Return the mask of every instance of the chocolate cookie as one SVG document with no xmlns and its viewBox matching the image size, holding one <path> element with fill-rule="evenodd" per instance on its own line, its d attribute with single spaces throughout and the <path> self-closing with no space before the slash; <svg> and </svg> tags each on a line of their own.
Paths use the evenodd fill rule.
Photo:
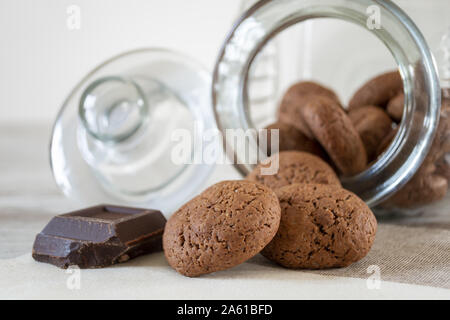
<svg viewBox="0 0 450 320">
<path fill-rule="evenodd" d="M 380 75 L 366 82 L 354 95 L 349 102 L 349 111 L 367 105 L 373 105 L 381 107 L 385 107 L 390 100 L 398 94 L 403 91 L 403 83 L 399 71 L 392 71 Z"/>
<path fill-rule="evenodd" d="M 448 182 L 446 178 L 440 175 L 436 174 L 436 168 L 434 165 L 427 164 L 420 166 L 420 168 L 409 182 L 400 190 L 392 196 L 385 202 L 381 206 L 386 207 L 407 208 L 411 209 L 420 207 L 442 199 L 446 195 L 448 188 Z"/>
<path fill-rule="evenodd" d="M 401 92 L 400 93 L 390 100 L 387 106 L 386 110 L 388 114 L 394 121 L 399 122 L 400 122 L 403 116 L 404 106 L 404 94 L 405 93 Z M 442 90 L 442 105 L 441 109 L 443 109 L 448 108 L 450 104 L 450 100 L 445 96 L 445 92 L 446 91 Z"/>
<path fill-rule="evenodd" d="M 171 216 L 166 225 L 163 237 L 163 246 L 166 259 L 175 270 L 183 275 L 192 277 L 227 269 L 242 263 L 255 255 L 263 249 L 275 235 L 280 223 L 280 208 L 278 200 L 274 192 L 266 186 L 248 181 L 224 181 L 212 186 L 183 206 Z"/>
<path fill-rule="evenodd" d="M 374 215 L 365 203 L 354 194 L 344 189 L 329 185 L 295 184 L 277 190 L 281 208 L 281 222 L 277 234 L 261 253 L 269 259 L 287 268 L 321 269 L 347 266 L 365 257 L 371 248 L 374 241 L 377 228 L 377 223 Z"/>
<path fill-rule="evenodd" d="M 381 154 L 385 152 L 394 139 L 398 132 L 398 127 L 396 127 L 396 128 L 390 131 L 381 141 L 378 147 L 377 148 L 377 157 L 381 155 Z"/>
<path fill-rule="evenodd" d="M 271 149 L 272 137 L 271 130 L 275 129 L 279 130 L 279 151 L 287 151 L 292 150 L 309 152 L 310 153 L 315 154 L 321 157 L 325 157 L 321 147 L 315 140 L 311 139 L 304 134 L 299 130 L 293 126 L 289 124 L 281 122 L 277 122 L 265 128 L 268 130 L 267 137 L 267 155 L 269 156 L 272 154 Z"/>
<path fill-rule="evenodd" d="M 450 109 L 443 104 L 441 111 L 441 115 L 440 120 L 433 143 L 426 157 L 421 166 L 414 175 L 411 180 L 391 197 L 382 204 L 383 207 L 412 208 L 420 207 L 442 199 L 446 194 L 448 190 L 448 184 L 446 167 L 442 165 L 441 161 L 450 151 Z"/>
<path fill-rule="evenodd" d="M 450 105 L 449 100 L 443 100 L 440 112 L 440 118 L 438 126 L 432 146 L 427 157 L 431 157 L 429 161 L 434 163 L 443 157 L 450 152 Z"/>
<path fill-rule="evenodd" d="M 328 98 L 319 96 L 314 96 L 302 109 L 302 115 L 306 123 L 316 139 L 322 146 L 328 154 L 338 169 L 345 175 L 351 175 L 356 174 L 364 170 L 367 164 L 367 155 L 362 141 L 352 122 L 343 109 L 334 101 Z"/>
<path fill-rule="evenodd" d="M 446 101 L 444 101 L 441 108 L 440 113 L 440 117 L 438 125 L 433 142 L 427 155 L 422 165 L 435 165 L 440 160 L 448 153 L 450 153 L 450 105 L 446 105 Z"/>
<path fill-rule="evenodd" d="M 313 136 L 308 127 L 304 122 L 300 111 L 307 102 L 311 96 L 324 96 L 333 100 L 340 105 L 339 99 L 333 91 L 317 83 L 308 81 L 302 81 L 304 82 L 299 82 L 290 87 L 283 97 L 278 110 L 278 117 L 279 121 L 293 125 L 295 127 L 312 139 Z"/>
<path fill-rule="evenodd" d="M 379 144 L 392 130 L 392 120 L 381 108 L 374 106 L 366 106 L 349 111 L 349 116 L 356 130 L 359 134 L 366 150 L 369 162 L 375 159 L 377 155 L 377 151 Z"/>
<path fill-rule="evenodd" d="M 394 121 L 399 122 L 401 121 L 403 115 L 404 105 L 404 94 L 405 93 L 401 92 L 391 99 L 388 104 L 386 110 L 388 114 Z"/>
<path fill-rule="evenodd" d="M 279 169 L 277 173 L 273 175 L 263 175 L 261 169 L 265 167 L 269 167 L 272 164 L 260 164 L 248 175 L 246 179 L 264 184 L 274 190 L 287 185 L 297 183 L 305 183 L 328 184 L 334 185 L 340 187 L 341 185 L 339 179 L 331 167 L 324 161 L 318 157 L 309 153 L 294 151 L 286 151 L 274 155 L 268 159 L 269 163 L 272 161 L 278 161 L 279 165 Z"/>
<path fill-rule="evenodd" d="M 436 166 L 436 174 L 437 174 L 447 179 L 448 182 L 450 182 L 450 156 L 445 156 L 443 157 L 437 161 Z"/>
</svg>

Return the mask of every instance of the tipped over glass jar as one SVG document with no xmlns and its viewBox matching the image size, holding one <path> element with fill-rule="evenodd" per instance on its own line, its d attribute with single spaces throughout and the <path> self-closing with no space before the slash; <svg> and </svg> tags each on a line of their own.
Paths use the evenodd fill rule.
<svg viewBox="0 0 450 320">
<path fill-rule="evenodd" d="M 388 212 L 403 212 L 410 213 L 423 210 L 426 205 L 438 203 L 444 206 L 448 199 L 440 202 L 447 195 L 449 171 L 449 129 L 446 124 L 448 116 L 444 106 L 448 104 L 445 96 L 448 91 L 449 66 L 450 2 L 443 0 L 430 3 L 422 1 L 370 1 L 320 0 L 303 1 L 261 1 L 249 10 L 234 27 L 222 49 L 214 74 L 213 96 L 219 127 L 223 130 L 230 128 L 261 128 L 277 121 L 300 122 L 293 112 L 284 120 L 279 107 L 302 81 L 313 81 L 335 91 L 348 114 L 354 92 L 373 77 L 392 70 L 398 70 L 398 84 L 390 90 L 398 90 L 397 105 L 401 104 L 400 118 L 392 119 L 391 138 L 385 149 L 373 159 L 369 159 L 366 169 L 353 176 L 341 175 L 343 186 L 355 192 L 380 214 Z M 279 103 L 266 110 L 263 118 L 252 97 L 251 70 L 258 61 L 258 55 L 276 38 L 279 50 Z M 371 99 L 366 96 L 358 107 L 363 107 L 370 102 L 385 111 L 391 99 Z M 244 176 L 253 169 L 249 165 L 241 164 L 236 166 Z M 374 94 L 373 82 L 366 85 L 366 92 L 361 94 Z M 380 82 L 388 89 L 381 76 Z M 239 158 L 239 151 L 234 156 Z"/>
</svg>

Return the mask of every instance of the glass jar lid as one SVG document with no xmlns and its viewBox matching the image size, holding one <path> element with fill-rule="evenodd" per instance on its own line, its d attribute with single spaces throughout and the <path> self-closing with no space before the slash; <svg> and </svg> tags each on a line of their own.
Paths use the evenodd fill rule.
<svg viewBox="0 0 450 320">
<path fill-rule="evenodd" d="M 161 49 L 142 49 L 125 53 L 108 60 L 96 68 L 77 84 L 64 103 L 54 125 L 50 148 L 50 160 L 55 180 L 65 194 L 79 203 L 90 205 L 101 203 L 122 204 L 155 208 L 169 214 L 200 189 L 213 168 L 213 163 L 193 162 L 202 155 L 202 150 L 194 147 L 202 138 L 205 132 L 216 128 L 210 98 L 210 73 L 190 58 L 172 51 Z M 176 150 L 187 153 L 175 155 Z M 175 147 L 181 143 L 180 148 Z"/>
</svg>

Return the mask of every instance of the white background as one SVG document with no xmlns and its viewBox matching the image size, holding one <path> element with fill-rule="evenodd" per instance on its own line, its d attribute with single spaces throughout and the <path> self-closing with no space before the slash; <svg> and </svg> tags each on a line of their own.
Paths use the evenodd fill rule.
<svg viewBox="0 0 450 320">
<path fill-rule="evenodd" d="M 37 0 L 0 0 L 0 123 L 23 122 L 40 122 L 51 123 L 65 97 L 80 79 L 89 71 L 104 60 L 119 53 L 141 47 L 165 47 L 181 51 L 196 58 L 211 70 L 220 46 L 239 11 L 240 0 Z M 71 31 L 67 26 L 68 15 L 66 11 L 70 5 L 78 5 L 81 10 L 81 29 Z"/>
<path fill-rule="evenodd" d="M 67 94 L 86 73 L 106 59 L 122 52 L 142 47 L 164 47 L 181 51 L 193 57 L 212 70 L 218 51 L 240 10 L 241 0 L 0 0 L 0 125 L 5 123 L 26 122 L 43 123 L 50 126 Z M 307 58 L 303 57 L 303 65 L 311 70 L 303 70 L 303 75 L 315 74 L 317 79 L 334 88 L 345 101 L 358 85 L 371 76 L 395 65 L 384 47 L 376 40 L 368 44 L 366 30 L 356 31 L 338 23 L 314 25 L 311 43 L 302 43 L 312 47 Z M 450 26 L 450 0 L 395 0 L 409 14 L 424 32 L 434 52 L 445 29 Z M 289 72 L 297 69 L 294 64 L 305 51 L 297 48 L 292 49 L 293 43 L 300 43 L 300 33 L 295 41 L 289 39 L 288 44 L 292 47 L 282 48 L 284 68 Z M 73 4 L 81 9 L 81 29 L 71 31 L 67 26 L 68 15 L 67 10 Z M 360 54 L 363 47 L 365 54 Z"/>
</svg>

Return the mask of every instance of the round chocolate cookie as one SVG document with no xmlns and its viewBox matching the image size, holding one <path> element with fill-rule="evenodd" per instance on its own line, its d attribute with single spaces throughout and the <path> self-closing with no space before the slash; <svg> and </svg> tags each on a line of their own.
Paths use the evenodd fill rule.
<svg viewBox="0 0 450 320">
<path fill-rule="evenodd" d="M 434 164 L 445 156 L 445 154 L 450 153 L 450 104 L 447 104 L 447 101 L 443 101 L 442 106 L 440 112 L 440 118 L 438 126 L 436 130 L 436 134 L 431 147 L 423 164 Z M 396 128 L 383 139 L 380 144 L 378 148 L 378 155 L 385 151 L 390 144 L 393 140 L 398 131 L 398 128 Z"/>
<path fill-rule="evenodd" d="M 306 183 L 329 184 L 340 187 L 341 185 L 339 179 L 333 170 L 325 161 L 314 155 L 305 152 L 291 151 L 284 151 L 270 157 L 265 164 L 260 164 L 247 176 L 247 180 L 261 183 L 269 187 L 274 190 L 290 184 L 299 183 Z M 278 161 L 279 169 L 275 174 L 269 175 L 265 175 L 262 169 L 267 168 L 272 166 L 274 161 Z"/>
<path fill-rule="evenodd" d="M 304 134 L 299 130 L 293 126 L 289 124 L 281 122 L 277 122 L 265 128 L 268 130 L 267 137 L 267 154 L 269 157 L 272 153 L 271 148 L 272 139 L 272 135 L 271 130 L 275 129 L 279 129 L 279 144 L 278 151 L 287 151 L 292 150 L 309 152 L 310 153 L 315 154 L 321 157 L 325 157 L 321 147 L 315 140 L 311 139 Z"/>
<path fill-rule="evenodd" d="M 308 101 L 310 97 L 318 95 L 327 97 L 333 100 L 338 104 L 340 104 L 339 99 L 333 91 L 317 83 L 308 81 L 302 81 L 304 82 L 299 82 L 291 86 L 284 95 L 280 104 L 278 112 L 278 117 L 279 121 L 290 124 L 298 129 L 312 139 L 313 136 L 308 127 L 304 122 L 302 118 L 301 110 Z"/>
<path fill-rule="evenodd" d="M 392 120 L 381 108 L 374 106 L 365 106 L 353 110 L 349 112 L 349 116 L 356 130 L 359 134 L 364 145 L 368 157 L 368 161 L 371 161 L 375 159 L 377 155 L 377 150 L 381 141 L 392 131 Z"/>
<path fill-rule="evenodd" d="M 385 152 L 392 142 L 397 134 L 399 129 L 397 126 L 396 128 L 391 130 L 381 141 L 378 147 L 377 148 L 377 157 L 378 157 L 383 153 Z"/>
<path fill-rule="evenodd" d="M 436 174 L 446 178 L 449 183 L 450 181 L 450 154 L 448 155 L 447 155 L 438 160 L 436 164 Z"/>
<path fill-rule="evenodd" d="M 319 269 L 339 267 L 345 267 L 365 257 L 371 248 L 374 241 L 377 228 L 377 222 L 372 212 L 364 202 L 351 192 L 335 186 L 310 184 L 294 184 L 277 190 L 281 208 L 281 222 L 277 234 L 261 253 L 267 258 L 287 268 Z"/>
<path fill-rule="evenodd" d="M 441 115 L 439 123 L 433 143 L 426 157 L 418 171 L 414 175 L 402 188 L 382 204 L 383 207 L 410 208 L 417 208 L 442 199 L 447 194 L 448 188 L 448 167 L 442 165 L 442 161 L 450 150 L 450 109 L 443 104 L 441 111 Z M 388 145 L 388 140 L 382 144 Z"/>
<path fill-rule="evenodd" d="M 421 166 L 421 167 L 406 185 L 381 205 L 387 208 L 391 207 L 409 209 L 418 208 L 442 199 L 446 195 L 448 188 L 448 180 L 443 176 L 436 174 L 436 167 L 431 164 L 426 164 Z"/>
<path fill-rule="evenodd" d="M 439 146 L 441 150 L 440 157 L 436 161 L 436 173 L 446 178 L 450 182 L 450 99 L 446 98 L 445 91 L 443 91 L 441 112 L 440 117 L 440 124 L 438 128 L 438 134 L 440 135 Z"/>
<path fill-rule="evenodd" d="M 274 192 L 266 186 L 248 181 L 224 181 L 212 186 L 183 206 L 171 216 L 166 225 L 163 237 L 163 246 L 166 259 L 175 270 L 183 275 L 192 277 L 227 269 L 242 263 L 255 255 L 263 249 L 275 235 L 280 223 L 280 208 L 278 200 Z"/>
<path fill-rule="evenodd" d="M 348 109 L 349 111 L 367 105 L 374 105 L 384 108 L 390 100 L 398 94 L 403 91 L 403 84 L 401 76 L 398 71 L 392 71 L 380 75 L 366 82 L 354 95 L 350 100 Z"/>
<path fill-rule="evenodd" d="M 342 108 L 334 101 L 328 98 L 319 96 L 314 96 L 302 109 L 302 115 L 306 123 L 316 139 L 320 143 L 336 166 L 344 175 L 351 175 L 356 174 L 364 170 L 367 164 L 367 155 L 362 141 L 351 120 Z"/>
<path fill-rule="evenodd" d="M 428 155 L 429 161 L 434 163 L 443 157 L 450 152 L 450 105 L 448 100 L 443 100 L 440 112 L 440 118 L 438 126 L 433 143 Z"/>
<path fill-rule="evenodd" d="M 405 93 L 401 92 L 400 93 L 390 100 L 387 106 L 386 110 L 388 114 L 393 120 L 397 122 L 397 123 L 401 121 L 403 115 L 404 105 L 404 94 Z"/>
<path fill-rule="evenodd" d="M 388 114 L 392 119 L 398 123 L 399 122 L 400 122 L 403 116 L 404 106 L 404 101 L 405 97 L 403 92 L 401 92 L 398 94 L 390 100 L 387 106 L 386 110 Z M 450 101 L 449 99 L 445 97 L 445 92 L 446 91 L 442 90 L 442 109 L 448 108 Z"/>
</svg>

